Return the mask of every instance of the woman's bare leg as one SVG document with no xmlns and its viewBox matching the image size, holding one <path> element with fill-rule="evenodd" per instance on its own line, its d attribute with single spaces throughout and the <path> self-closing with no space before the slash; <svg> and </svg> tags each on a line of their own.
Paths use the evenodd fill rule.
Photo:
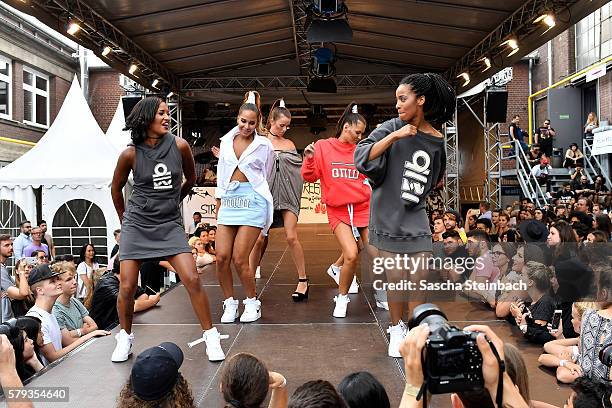
<svg viewBox="0 0 612 408">
<path fill-rule="evenodd" d="M 231 267 L 232 254 L 236 235 L 238 230 L 238 227 L 219 225 L 217 230 L 216 241 L 216 267 L 218 279 L 225 299 L 233 297 L 233 281 Z"/>
<path fill-rule="evenodd" d="M 305 261 L 303 248 L 298 238 L 297 227 L 298 217 L 292 212 L 288 210 L 283 210 L 282 213 L 287 243 L 290 249 L 298 274 L 298 278 L 302 279 L 307 278 L 305 267 Z M 307 286 L 307 282 L 299 282 L 297 286 L 296 291 L 300 293 L 305 293 Z"/>
<path fill-rule="evenodd" d="M 120 287 L 117 299 L 117 310 L 121 328 L 125 330 L 126 333 L 130 334 L 131 332 L 134 309 L 134 296 L 136 292 L 140 266 L 143 261 L 137 260 L 124 260 L 120 262 Z"/>
<path fill-rule="evenodd" d="M 239 226 L 233 244 L 232 261 L 240 278 L 247 297 L 251 298 L 256 297 L 256 288 L 254 274 L 251 273 L 249 266 L 249 256 L 252 251 L 256 241 L 261 232 L 260 228 L 248 226 Z"/>
</svg>

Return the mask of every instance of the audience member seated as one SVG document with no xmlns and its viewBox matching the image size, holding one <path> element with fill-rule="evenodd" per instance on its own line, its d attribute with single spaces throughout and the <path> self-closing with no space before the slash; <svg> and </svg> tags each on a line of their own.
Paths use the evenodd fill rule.
<svg viewBox="0 0 612 408">
<path fill-rule="evenodd" d="M 42 365 L 42 360 L 41 349 L 44 344 L 44 341 L 41 326 L 41 322 L 39 318 L 32 316 L 23 316 L 25 317 L 20 317 L 15 320 L 15 326 L 24 331 L 28 338 L 33 340 L 34 351 L 39 361 Z"/>
<path fill-rule="evenodd" d="M 535 177 L 537 181 L 540 186 L 547 186 L 548 189 L 550 189 L 549 180 L 549 175 L 552 169 L 552 168 L 549 164 L 549 160 L 546 158 L 542 158 L 538 164 L 534 165 L 531 169 L 531 175 Z"/>
<path fill-rule="evenodd" d="M 563 332 L 561 327 L 557 330 L 548 329 L 555 339 L 544 344 L 544 352 L 538 359 L 539 363 L 544 366 L 555 368 L 557 380 L 563 383 L 572 383 L 574 380 L 582 375 L 582 370 L 578 362 L 580 337 L 567 339 L 563 338 Z M 586 309 L 599 309 L 599 304 L 594 302 L 575 302 L 572 307 L 572 325 L 576 333 L 580 333 L 582 318 Z"/>
<path fill-rule="evenodd" d="M 498 281 L 506 283 L 514 283 L 519 281 L 520 277 L 516 274 L 512 272 L 512 260 L 516 253 L 516 245 L 511 243 L 496 243 L 491 250 L 491 258 L 494 266 L 498 268 L 499 272 Z M 501 291 L 499 291 L 495 294 L 494 303 L 492 306 L 496 307 L 498 299 L 501 295 Z"/>
<path fill-rule="evenodd" d="M 588 179 L 586 175 L 582 175 L 580 178 L 578 183 L 574 185 L 573 189 L 577 197 L 581 197 L 586 198 L 590 200 L 593 200 L 595 192 L 593 185 L 589 183 Z"/>
<path fill-rule="evenodd" d="M 446 258 L 449 259 L 448 265 L 456 265 L 458 260 L 464 260 L 468 258 L 468 253 L 458 232 L 454 230 L 447 231 L 442 234 L 443 238 L 444 253 Z M 453 268 L 443 271 L 444 275 L 441 280 L 445 280 L 449 279 L 454 282 L 460 281 L 464 281 L 468 278 L 471 271 L 467 272 L 462 268 L 452 267 Z"/>
<path fill-rule="evenodd" d="M 468 243 L 467 242 L 467 237 L 466 233 L 463 228 L 458 227 L 459 224 L 460 226 L 462 221 L 461 216 L 457 211 L 451 210 L 447 210 L 443 215 L 444 224 L 447 232 L 453 230 L 458 232 L 464 244 Z"/>
<path fill-rule="evenodd" d="M 92 300 L 92 306 L 90 310 L 90 316 L 96 322 L 98 326 L 107 329 L 114 327 L 118 321 L 118 317 L 116 305 L 120 286 L 119 275 L 119 261 L 117 258 L 113 266 L 113 270 L 108 272 L 101 277 L 95 287 Z M 135 295 L 134 312 L 140 312 L 148 309 L 154 306 L 160 301 L 160 294 L 147 295 L 145 288 L 137 287 Z"/>
<path fill-rule="evenodd" d="M 179 370 L 183 362 L 184 356 L 182 351 L 175 343 L 165 342 L 157 346 L 145 350 L 139 354 L 132 367 L 130 377 L 120 393 L 117 408 L 195 408 L 192 391 L 189 384 Z"/>
<path fill-rule="evenodd" d="M 10 321 L 2 323 L 0 326 L 0 334 L 6 335 L 14 350 L 16 369 L 19 376 L 22 381 L 26 380 L 44 367 L 35 354 L 33 340 L 28 338 L 27 334 L 16 326 L 16 319 L 11 319 Z"/>
<path fill-rule="evenodd" d="M 535 166 L 540 163 L 540 161 L 542 158 L 543 154 L 540 150 L 540 145 L 536 143 L 535 143 L 533 144 L 532 144 L 530 149 L 527 155 L 527 159 L 529 164 L 531 168 Z"/>
<path fill-rule="evenodd" d="M 575 143 L 571 143 L 565 155 L 565 159 L 563 163 L 563 167 L 567 168 L 571 172 L 572 169 L 578 169 L 579 167 L 583 167 L 584 163 L 584 156 L 580 150 L 578 149 L 578 145 Z"/>
<path fill-rule="evenodd" d="M 289 399 L 288 408 L 348 408 L 343 399 L 333 386 L 332 384 L 324 380 L 315 380 L 313 381 L 309 381 L 298 387 Z"/>
<path fill-rule="evenodd" d="M 206 244 L 200 239 L 196 239 L 193 244 L 193 245 L 197 252 L 196 260 L 196 264 L 197 272 L 201 274 L 204 270 L 205 266 L 213 263 L 216 261 L 216 257 L 208 252 L 206 249 Z M 205 231 L 203 231 L 203 234 L 208 233 Z"/>
<path fill-rule="evenodd" d="M 348 408 L 369 408 L 373 407 L 380 408 L 390 408 L 390 402 L 386 391 L 384 387 L 373 375 L 368 372 L 357 372 L 347 375 L 341 382 L 338 387 L 338 391 L 348 406 Z"/>
<path fill-rule="evenodd" d="M 571 203 L 574 198 L 575 200 L 575 194 L 570 183 L 568 182 L 564 182 L 562 186 L 562 189 L 558 190 L 555 195 L 555 198 L 559 200 L 559 204 L 562 204 L 567 205 Z"/>
<path fill-rule="evenodd" d="M 16 361 L 14 349 L 6 335 L 0 333 L 0 383 L 5 395 L 9 395 L 8 390 L 11 389 L 20 389 L 24 387 L 16 368 Z M 26 400 L 22 402 L 12 402 L 7 404 L 8 408 L 32 408 L 33 406 L 27 397 Z"/>
<path fill-rule="evenodd" d="M 478 230 L 474 230 L 467 233 L 468 239 L 467 249 L 469 255 L 476 260 L 474 266 L 470 279 L 478 283 L 495 282 L 499 276 L 499 269 L 493 263 L 489 249 L 489 237 L 485 232 Z M 478 290 L 472 290 L 465 294 L 487 303 L 493 308 L 495 305 L 495 291 L 487 290 L 480 291 Z"/>
<path fill-rule="evenodd" d="M 111 333 L 101 330 L 96 330 L 76 340 L 67 347 L 62 348 L 62 336 L 59 325 L 55 316 L 51 313 L 54 304 L 57 299 L 62 293 L 62 289 L 58 277 L 61 273 L 52 271 L 47 264 L 37 266 L 31 271 L 28 282 L 35 297 L 35 305 L 28 311 L 27 316 L 33 316 L 41 319 L 41 328 L 43 335 L 43 346 L 41 347 L 42 363 L 46 365 L 62 357 L 91 338 L 98 336 L 104 336 Z"/>
<path fill-rule="evenodd" d="M 542 249 L 536 245 L 529 244 L 518 246 L 516 253 L 512 258 L 512 263 L 511 270 L 502 280 L 502 282 L 517 282 L 521 280 L 524 266 L 527 262 L 532 261 L 544 263 L 544 255 Z M 513 290 L 511 291 L 502 291 L 498 298 L 495 311 L 498 318 L 505 318 L 509 316 L 512 303 L 520 300 L 524 301 L 529 298 L 527 291 L 521 290 Z"/>
<path fill-rule="evenodd" d="M 563 408 L 591 408 L 596 407 L 607 408 L 612 406 L 612 401 L 608 403 L 604 403 L 606 397 L 609 399 L 612 392 L 609 384 L 598 382 L 594 382 L 585 377 L 579 377 L 571 386 L 572 392 Z"/>
<path fill-rule="evenodd" d="M 443 234 L 446 230 L 442 216 L 438 216 L 433 220 L 433 224 L 432 241 L 435 242 L 439 242 L 443 241 Z"/>
<path fill-rule="evenodd" d="M 76 269 L 72 263 L 64 262 L 60 262 L 52 265 L 52 270 L 60 273 L 59 277 L 62 293 L 58 298 L 53 306 L 52 312 L 56 318 L 61 331 L 62 339 L 62 344 L 64 347 L 70 345 L 79 338 L 98 329 L 98 327 L 83 304 L 74 297 L 77 288 L 76 277 Z"/>
<path fill-rule="evenodd" d="M 15 282 L 14 287 L 19 289 L 19 295 L 27 293 L 27 294 L 24 298 L 16 297 L 11 297 L 10 292 L 8 295 L 13 312 L 15 317 L 23 317 L 33 305 L 35 300 L 31 292 L 27 281 L 30 272 L 34 266 L 35 260 L 31 258 L 24 258 L 16 262 L 15 269 Z M 14 296 L 16 294 L 12 291 Z"/>
<path fill-rule="evenodd" d="M 525 303 L 519 300 L 511 305 L 510 310 L 515 319 L 517 324 L 527 340 L 537 344 L 543 344 L 554 339 L 548 330 L 548 325 L 551 321 L 556 305 L 554 300 L 549 294 L 551 286 L 551 281 L 552 273 L 548 267 L 540 263 L 530 261 L 524 266 L 522 276 L 523 282 L 527 283 L 527 291 L 531 302 L 529 306 L 525 308 Z"/>
<path fill-rule="evenodd" d="M 270 401 L 267 408 L 282 408 L 287 407 L 288 394 L 286 387 L 287 382 L 284 376 L 276 372 L 269 371 L 263 362 L 253 355 L 246 353 L 238 353 L 226 362 L 220 381 L 220 389 L 227 408 L 257 407 L 261 407 L 268 394 L 268 390 L 271 390 Z"/>
<path fill-rule="evenodd" d="M 606 185 L 606 182 L 603 175 L 596 175 L 593 185 L 593 189 L 595 192 L 595 196 L 593 200 L 595 203 L 600 204 L 609 209 L 611 205 L 612 201 L 612 191 L 611 193 Z"/>
<path fill-rule="evenodd" d="M 176 272 L 168 261 L 164 260 L 153 259 L 153 260 L 144 261 L 141 265 L 140 268 L 141 286 L 153 294 L 160 292 L 163 285 L 164 275 L 166 271 Z"/>
</svg>

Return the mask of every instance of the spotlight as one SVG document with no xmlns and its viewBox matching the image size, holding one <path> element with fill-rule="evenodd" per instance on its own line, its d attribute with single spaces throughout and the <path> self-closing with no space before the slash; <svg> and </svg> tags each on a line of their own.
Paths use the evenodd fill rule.
<svg viewBox="0 0 612 408">
<path fill-rule="evenodd" d="M 353 33 L 346 17 L 348 10 L 343 0 L 315 0 L 306 10 L 308 18 L 311 21 L 307 29 L 307 43 L 333 42 L 348 42 L 352 41 Z"/>
<path fill-rule="evenodd" d="M 542 35 L 544 34 L 554 27 L 555 27 L 556 23 L 555 17 L 554 14 L 550 13 L 545 13 L 538 17 L 538 18 L 532 23 L 537 24 L 541 22 L 548 28 L 542 33 Z"/>
<path fill-rule="evenodd" d="M 132 75 L 134 75 L 137 70 L 138 70 L 138 66 L 134 63 L 132 63 L 129 68 L 129 73 Z"/>
<path fill-rule="evenodd" d="M 315 52 L 313 57 L 311 61 L 311 74 L 318 78 L 327 78 L 333 76 L 335 73 L 335 69 L 334 64 L 335 60 L 335 56 L 332 50 L 328 48 L 318 48 Z"/>
<path fill-rule="evenodd" d="M 159 79 L 155 79 L 152 83 L 152 88 L 157 88 L 157 86 L 159 83 L 160 82 Z"/>
<path fill-rule="evenodd" d="M 490 58 L 486 57 L 484 57 L 479 60 L 479 61 L 483 62 L 483 63 L 485 67 L 481 72 L 484 72 L 491 68 L 492 65 L 491 62 Z"/>
<path fill-rule="evenodd" d="M 73 21 L 70 21 L 67 26 L 67 28 L 66 30 L 68 34 L 74 36 L 81 28 L 79 24 Z"/>
<path fill-rule="evenodd" d="M 456 77 L 459 78 L 463 78 L 464 80 L 463 87 L 467 86 L 470 82 L 470 76 L 468 72 L 463 72 Z"/>
<path fill-rule="evenodd" d="M 112 51 L 112 48 L 109 46 L 104 46 L 102 50 L 101 55 L 105 57 L 109 55 Z"/>
<path fill-rule="evenodd" d="M 172 98 L 175 94 L 173 91 L 171 91 L 167 94 L 166 98 L 168 99 Z"/>
<path fill-rule="evenodd" d="M 502 45 L 507 45 L 511 50 L 511 52 L 506 56 L 509 57 L 513 55 L 519 51 L 519 48 L 517 40 L 515 38 L 511 38 L 502 43 Z"/>
</svg>

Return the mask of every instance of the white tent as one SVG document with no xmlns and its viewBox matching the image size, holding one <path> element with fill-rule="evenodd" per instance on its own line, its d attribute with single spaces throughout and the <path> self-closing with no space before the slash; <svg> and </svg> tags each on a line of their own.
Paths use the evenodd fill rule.
<svg viewBox="0 0 612 408">
<path fill-rule="evenodd" d="M 55 120 L 42 138 L 32 149 L 15 161 L 0 170 L 0 184 L 2 192 L 11 190 L 15 191 L 42 187 L 42 218 L 46 220 L 50 229 L 57 210 L 65 203 L 74 199 L 85 199 L 97 205 L 102 211 L 106 220 L 108 254 L 114 245 L 113 230 L 119 227 L 119 221 L 113 205 L 110 193 L 110 184 L 119 153 L 106 137 L 95 120 L 84 97 L 76 77 Z"/>
<path fill-rule="evenodd" d="M 131 141 L 130 131 L 124 131 L 123 129 L 125 126 L 125 119 L 122 99 L 120 99 L 119 103 L 113 118 L 107 130 L 106 135 L 107 137 L 116 148 L 121 153 Z"/>
</svg>

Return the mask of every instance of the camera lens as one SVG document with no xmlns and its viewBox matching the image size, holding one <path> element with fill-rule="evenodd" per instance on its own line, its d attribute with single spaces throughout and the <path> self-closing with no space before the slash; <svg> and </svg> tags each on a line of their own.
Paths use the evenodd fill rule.
<svg viewBox="0 0 612 408">
<path fill-rule="evenodd" d="M 418 305 L 414 310 L 412 316 L 408 324 L 410 329 L 411 329 L 423 323 L 428 323 L 431 332 L 436 331 L 439 327 L 448 326 L 447 316 L 435 305 L 430 303 Z"/>
</svg>

